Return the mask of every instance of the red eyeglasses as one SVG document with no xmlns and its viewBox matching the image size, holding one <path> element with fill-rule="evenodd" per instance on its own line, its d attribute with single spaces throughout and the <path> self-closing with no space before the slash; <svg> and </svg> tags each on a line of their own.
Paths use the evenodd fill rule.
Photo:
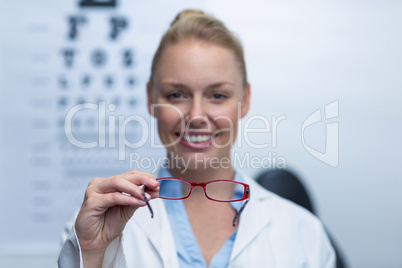
<svg viewBox="0 0 402 268">
<path fill-rule="evenodd" d="M 205 195 L 208 199 L 218 202 L 230 202 L 245 201 L 240 209 L 236 214 L 233 220 L 233 226 L 235 226 L 250 197 L 250 189 L 248 184 L 229 180 L 216 180 L 203 183 L 199 183 L 187 181 L 188 180 L 172 177 L 157 178 L 160 187 L 159 194 L 159 198 L 171 200 L 179 200 L 188 198 L 191 194 L 194 187 L 198 186 L 203 187 Z M 142 189 L 142 194 L 147 205 L 151 213 L 151 218 L 153 218 L 153 211 L 145 195 L 145 191 L 150 189 L 145 186 Z M 234 197 L 233 195 L 235 187 L 240 188 L 244 195 L 240 198 Z"/>
</svg>

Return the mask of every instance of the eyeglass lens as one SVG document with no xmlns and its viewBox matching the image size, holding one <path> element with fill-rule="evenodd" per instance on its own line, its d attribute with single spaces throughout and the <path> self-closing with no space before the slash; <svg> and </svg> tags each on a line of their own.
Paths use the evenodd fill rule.
<svg viewBox="0 0 402 268">
<path fill-rule="evenodd" d="M 159 180 L 159 186 L 160 188 L 159 193 L 159 197 L 164 198 L 182 198 L 186 196 L 190 193 L 191 189 L 191 185 L 188 183 L 184 181 L 172 179 L 162 179 L 164 180 Z"/>
<path fill-rule="evenodd" d="M 221 181 L 219 182 L 212 182 L 206 185 L 206 190 L 207 196 L 213 199 L 219 200 L 222 201 L 232 201 L 237 199 L 235 197 L 234 199 L 233 191 L 234 193 L 234 188 L 237 184 L 231 181 Z"/>
</svg>

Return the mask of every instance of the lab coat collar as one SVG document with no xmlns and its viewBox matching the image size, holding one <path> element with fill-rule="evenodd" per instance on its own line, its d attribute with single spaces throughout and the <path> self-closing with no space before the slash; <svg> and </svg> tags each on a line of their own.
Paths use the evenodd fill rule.
<svg viewBox="0 0 402 268">
<path fill-rule="evenodd" d="M 173 235 L 170 226 L 170 224 L 162 199 L 154 199 L 150 201 L 150 203 L 154 212 L 154 218 L 152 218 L 149 210 L 145 207 L 141 208 L 136 211 L 137 216 L 133 218 L 137 224 L 148 238 L 161 258 L 164 264 L 164 267 L 178 267 L 178 262 L 176 249 L 175 247 Z"/>
<path fill-rule="evenodd" d="M 232 251 L 230 259 L 231 261 L 235 259 L 248 244 L 259 234 L 261 230 L 265 228 L 271 221 L 272 216 L 269 201 L 273 195 L 265 189 L 252 179 L 247 176 L 242 174 L 245 181 L 250 187 L 250 200 L 243 212 L 240 218 L 237 235 L 235 241 Z"/>
</svg>

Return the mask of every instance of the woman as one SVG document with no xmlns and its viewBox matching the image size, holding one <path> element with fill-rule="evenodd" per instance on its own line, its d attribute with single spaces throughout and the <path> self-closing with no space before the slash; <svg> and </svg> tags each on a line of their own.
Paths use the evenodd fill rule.
<svg viewBox="0 0 402 268">
<path fill-rule="evenodd" d="M 157 181 L 152 174 L 134 170 L 108 178 L 95 178 L 89 183 L 82 206 L 63 246 L 59 259 L 59 267 L 141 267 L 334 267 L 335 260 L 334 253 L 320 222 L 305 210 L 265 190 L 244 175 L 235 170 L 230 163 L 230 149 L 236 137 L 239 116 L 244 117 L 249 109 L 250 89 L 247 79 L 242 47 L 237 38 L 218 20 L 197 10 L 185 10 L 179 14 L 163 37 L 153 60 L 151 76 L 147 88 L 149 112 L 157 119 L 159 136 L 166 148 L 168 161 L 160 170 L 157 177 L 175 177 L 199 184 L 219 180 L 230 181 L 205 192 L 201 187 L 194 187 L 189 197 L 181 200 L 168 200 L 157 197 L 179 197 L 174 194 L 182 194 L 189 183 L 176 180 Z M 239 219 L 240 213 L 249 196 L 250 201 Z M 150 216 L 147 204 L 155 217 Z M 225 202 L 233 199 L 246 201 Z"/>
</svg>

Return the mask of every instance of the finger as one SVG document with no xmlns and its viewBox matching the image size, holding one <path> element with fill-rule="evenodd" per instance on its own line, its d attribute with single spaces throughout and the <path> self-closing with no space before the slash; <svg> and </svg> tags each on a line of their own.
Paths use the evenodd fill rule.
<svg viewBox="0 0 402 268">
<path fill-rule="evenodd" d="M 128 206 L 141 207 L 146 205 L 146 204 L 142 199 L 134 198 L 136 197 L 126 195 L 122 193 L 114 192 L 113 193 L 109 193 L 100 195 L 95 203 L 99 208 L 106 209 L 117 205 L 124 206 Z"/>
<path fill-rule="evenodd" d="M 150 191 L 146 191 L 147 194 L 149 194 L 150 198 L 148 198 L 148 195 L 147 197 L 149 200 L 152 199 L 158 198 L 159 196 L 159 192 L 157 191 L 152 190 Z"/>
<path fill-rule="evenodd" d="M 136 173 L 122 173 L 124 174 L 120 175 L 129 181 L 137 185 L 146 185 L 148 188 L 153 189 L 157 188 L 159 186 L 159 182 L 155 179 L 153 175 L 148 173 L 143 172 L 140 172 Z"/>
<path fill-rule="evenodd" d="M 146 191 L 149 191 L 158 192 L 160 189 L 159 185 L 158 187 L 151 189 L 148 187 L 147 186 Z"/>
<path fill-rule="evenodd" d="M 155 176 L 151 173 L 146 172 L 139 170 L 130 170 L 123 173 L 124 174 L 142 174 L 150 177 L 154 177 Z"/>
<path fill-rule="evenodd" d="M 148 173 L 143 171 L 137 170 L 130 170 L 120 175 L 126 176 L 137 175 L 138 175 L 150 178 L 154 178 L 155 180 L 155 176 L 151 173 Z"/>
<path fill-rule="evenodd" d="M 105 180 L 98 186 L 98 193 L 104 194 L 116 192 L 125 193 L 137 198 L 143 200 L 142 194 L 142 190 L 140 187 L 133 183 L 120 176 L 115 176 L 117 177 L 112 177 Z"/>
</svg>

